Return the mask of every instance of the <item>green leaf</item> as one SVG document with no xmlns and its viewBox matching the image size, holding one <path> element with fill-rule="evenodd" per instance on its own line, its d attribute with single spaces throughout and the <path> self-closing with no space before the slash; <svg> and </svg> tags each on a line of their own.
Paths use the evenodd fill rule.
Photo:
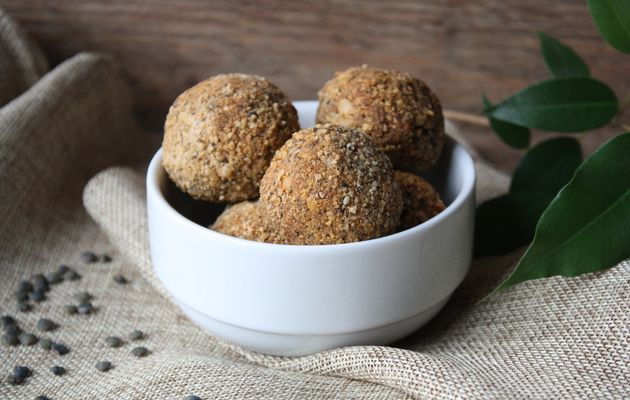
<svg viewBox="0 0 630 400">
<path fill-rule="evenodd" d="M 529 280 L 558 275 L 571 277 L 608 268 L 625 259 L 630 258 L 630 241 L 627 236 L 630 230 L 630 133 L 625 133 L 615 137 L 602 146 L 578 168 L 572 180 L 567 184 L 544 212 L 537 226 L 534 240 L 509 278 L 500 285 L 495 291 Z"/>
<path fill-rule="evenodd" d="M 589 8 L 594 21 L 601 35 L 611 46 L 620 51 L 626 53 L 630 53 L 630 2 L 626 0 L 589 0 Z"/>
<path fill-rule="evenodd" d="M 520 162 L 514 174 L 509 193 L 481 204 L 477 209 L 475 231 L 475 256 L 480 257 L 507 253 L 530 243 L 534 235 L 536 225 L 543 212 L 559 191 L 572 177 L 581 160 L 581 148 L 578 141 L 570 137 L 548 139 L 531 149 Z"/>
<path fill-rule="evenodd" d="M 530 86 L 488 110 L 489 116 L 498 119 L 527 127 L 551 131 L 566 132 L 579 132 L 603 126 L 613 118 L 618 108 L 618 102 L 615 94 L 607 85 L 594 79 L 586 78 L 567 78 L 546 81 Z"/>
<path fill-rule="evenodd" d="M 582 161 L 581 144 L 574 138 L 570 137 L 557 137 L 542 142 L 530 150 L 521 161 L 514 172 L 509 193 L 528 192 L 534 191 L 548 193 L 553 196 L 572 178 L 575 171 Z"/>
<path fill-rule="evenodd" d="M 542 54 L 548 70 L 552 77 L 557 78 L 588 78 L 590 74 L 589 68 L 585 63 L 573 50 L 556 39 L 544 33 L 538 32 Z"/>
<path fill-rule="evenodd" d="M 517 125 L 490 117 L 488 117 L 491 128 L 503 142 L 512 147 L 518 149 L 523 149 L 529 147 L 530 137 L 530 131 L 528 128 Z M 482 95 L 482 99 L 484 104 L 484 110 L 493 107 L 485 95 Z"/>
</svg>

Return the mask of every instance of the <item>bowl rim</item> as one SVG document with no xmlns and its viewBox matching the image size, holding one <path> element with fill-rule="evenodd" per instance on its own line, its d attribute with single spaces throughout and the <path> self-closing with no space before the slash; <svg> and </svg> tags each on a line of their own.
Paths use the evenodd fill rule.
<svg viewBox="0 0 630 400">
<path fill-rule="evenodd" d="M 356 242 L 333 244 L 311 245 L 278 244 L 253 241 L 224 234 L 198 224 L 179 213 L 166 199 L 160 187 L 159 179 L 161 175 L 168 176 L 162 164 L 162 148 L 160 147 L 152 158 L 147 171 L 146 180 L 148 204 L 154 198 L 157 206 L 177 221 L 205 236 L 210 240 L 227 240 L 236 245 L 241 245 L 262 250 L 279 249 L 283 251 L 318 252 L 336 250 L 356 250 L 366 246 L 386 245 L 391 241 L 400 240 L 416 234 L 420 231 L 429 231 L 433 226 L 443 223 L 453 214 L 466 205 L 466 200 L 470 198 L 475 189 L 476 173 L 472 157 L 465 147 L 448 135 L 446 139 L 452 142 L 452 152 L 461 151 L 464 156 L 465 169 L 469 171 L 465 176 L 460 190 L 455 198 L 442 212 L 428 220 L 416 226 L 403 231 L 372 239 Z"/>
</svg>

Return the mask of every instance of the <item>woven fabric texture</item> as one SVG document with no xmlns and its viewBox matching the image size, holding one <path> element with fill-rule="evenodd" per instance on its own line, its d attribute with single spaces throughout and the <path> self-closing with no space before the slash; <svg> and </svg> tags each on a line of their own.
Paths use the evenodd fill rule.
<svg viewBox="0 0 630 400">
<path fill-rule="evenodd" d="M 275 357 L 254 353 L 224 342 L 194 326 L 172 303 L 150 269 L 143 171 L 160 138 L 143 134 L 134 123 L 130 94 L 114 62 L 103 55 L 79 54 L 46 73 L 43 58 L 9 17 L 0 12 L 0 68 L 12 72 L 11 85 L 0 84 L 0 99 L 8 99 L 0 110 L 0 312 L 15 316 L 24 330 L 69 345 L 71 353 L 61 356 L 38 346 L 0 346 L 0 399 L 30 399 L 42 394 L 54 399 L 177 399 L 192 393 L 206 399 L 316 399 L 603 398 L 630 398 L 630 263 L 624 262 L 606 271 L 573 278 L 553 278 L 521 284 L 477 305 L 477 300 L 486 293 L 511 269 L 520 253 L 474 261 L 471 272 L 442 312 L 427 326 L 393 346 L 364 346 L 343 348 L 299 358 Z M 32 312 L 17 312 L 14 293 L 20 280 L 52 271 L 60 264 L 69 264 L 83 276 L 78 280 L 53 285 L 46 301 L 34 304 Z M 478 201 L 506 191 L 508 179 L 490 166 L 478 160 Z M 121 348 L 107 348 L 104 339 L 111 335 L 125 336 L 136 328 L 148 334 L 140 343 L 151 351 L 147 357 L 137 358 L 130 353 L 136 342 L 127 341 Z M 63 305 L 76 303 L 72 295 L 86 290 L 92 293 L 97 311 L 90 315 L 66 315 Z M 29 365 L 36 372 L 23 385 L 13 386 L 3 378 L 17 365 Z M 79 254 L 86 250 L 113 256 L 111 263 L 81 263 Z M 38 332 L 35 322 L 43 316 L 56 321 L 61 326 L 53 332 Z M 115 367 L 109 372 L 96 371 L 96 362 L 109 359 Z M 58 378 L 48 370 L 55 364 L 67 367 L 67 374 Z M 111 278 L 121 272 L 130 282 L 121 286 Z M 449 133 L 459 136 L 452 125 Z"/>
</svg>

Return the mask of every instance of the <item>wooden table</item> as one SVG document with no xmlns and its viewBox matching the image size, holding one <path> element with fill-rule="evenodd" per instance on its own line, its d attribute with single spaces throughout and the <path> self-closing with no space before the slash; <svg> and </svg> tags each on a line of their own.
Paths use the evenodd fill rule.
<svg viewBox="0 0 630 400">
<path fill-rule="evenodd" d="M 279 85 L 294 99 L 314 99 L 317 91 L 334 71 L 361 64 L 405 70 L 425 80 L 436 92 L 447 109 L 479 114 L 481 108 L 480 93 L 485 92 L 495 101 L 547 76 L 538 48 L 536 31 L 546 31 L 572 46 L 588 61 L 594 75 L 612 85 L 620 96 L 630 90 L 629 70 L 630 58 L 610 49 L 599 36 L 591 20 L 584 0 L 549 1 L 545 0 L 457 0 L 427 1 L 395 0 L 316 1 L 148 0 L 0 0 L 0 4 L 24 26 L 55 64 L 82 50 L 109 52 L 119 61 L 135 92 L 139 116 L 145 126 L 158 131 L 169 105 L 179 93 L 196 82 L 216 73 L 236 71 L 263 75 Z M 465 124 L 462 128 L 485 156 L 507 169 L 513 168 L 519 157 L 518 153 L 501 144 L 489 130 Z M 591 150 L 613 131 L 605 130 L 584 138 L 586 150 Z"/>
</svg>

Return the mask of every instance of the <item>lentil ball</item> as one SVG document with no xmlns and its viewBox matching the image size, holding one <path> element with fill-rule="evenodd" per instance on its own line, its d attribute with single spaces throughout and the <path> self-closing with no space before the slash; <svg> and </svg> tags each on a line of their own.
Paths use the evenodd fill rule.
<svg viewBox="0 0 630 400">
<path fill-rule="evenodd" d="M 431 184 L 419 176 L 414 174 L 400 171 L 395 171 L 395 178 L 399 185 L 402 191 L 404 204 L 400 222 L 398 229 L 400 231 L 408 229 L 420 224 L 435 216 L 446 208 L 438 193 Z"/>
<path fill-rule="evenodd" d="M 445 136 L 444 129 L 444 120 L 440 101 L 425 83 L 409 74 L 393 70 L 370 68 L 364 66 L 351 68 L 336 74 L 334 78 L 327 82 L 318 93 L 320 102 L 316 118 L 317 123 L 328 123 L 351 127 L 363 131 L 392 159 L 394 166 L 398 169 L 419 173 L 435 165 L 442 150 Z"/>
<path fill-rule="evenodd" d="M 284 241 L 272 225 L 266 216 L 264 208 L 257 202 L 244 201 L 227 207 L 210 228 L 215 231 L 239 238 L 261 242 L 274 243 L 283 243 Z"/>
<path fill-rule="evenodd" d="M 264 78 L 252 75 L 238 74 L 222 74 L 210 78 L 197 84 L 180 95 L 172 105 L 166 118 L 163 145 L 163 164 L 169 176 L 178 187 L 196 199 L 218 202 L 236 202 L 256 198 L 261 179 L 275 152 L 299 127 L 296 111 L 284 93 L 276 86 Z"/>
<path fill-rule="evenodd" d="M 298 132 L 276 153 L 261 183 L 261 203 L 277 231 L 291 244 L 328 244 L 354 242 L 380 237 L 391 233 L 399 223 L 403 203 L 401 191 L 394 179 L 391 162 L 374 144 L 368 136 L 354 129 L 331 125 L 319 125 Z"/>
</svg>

